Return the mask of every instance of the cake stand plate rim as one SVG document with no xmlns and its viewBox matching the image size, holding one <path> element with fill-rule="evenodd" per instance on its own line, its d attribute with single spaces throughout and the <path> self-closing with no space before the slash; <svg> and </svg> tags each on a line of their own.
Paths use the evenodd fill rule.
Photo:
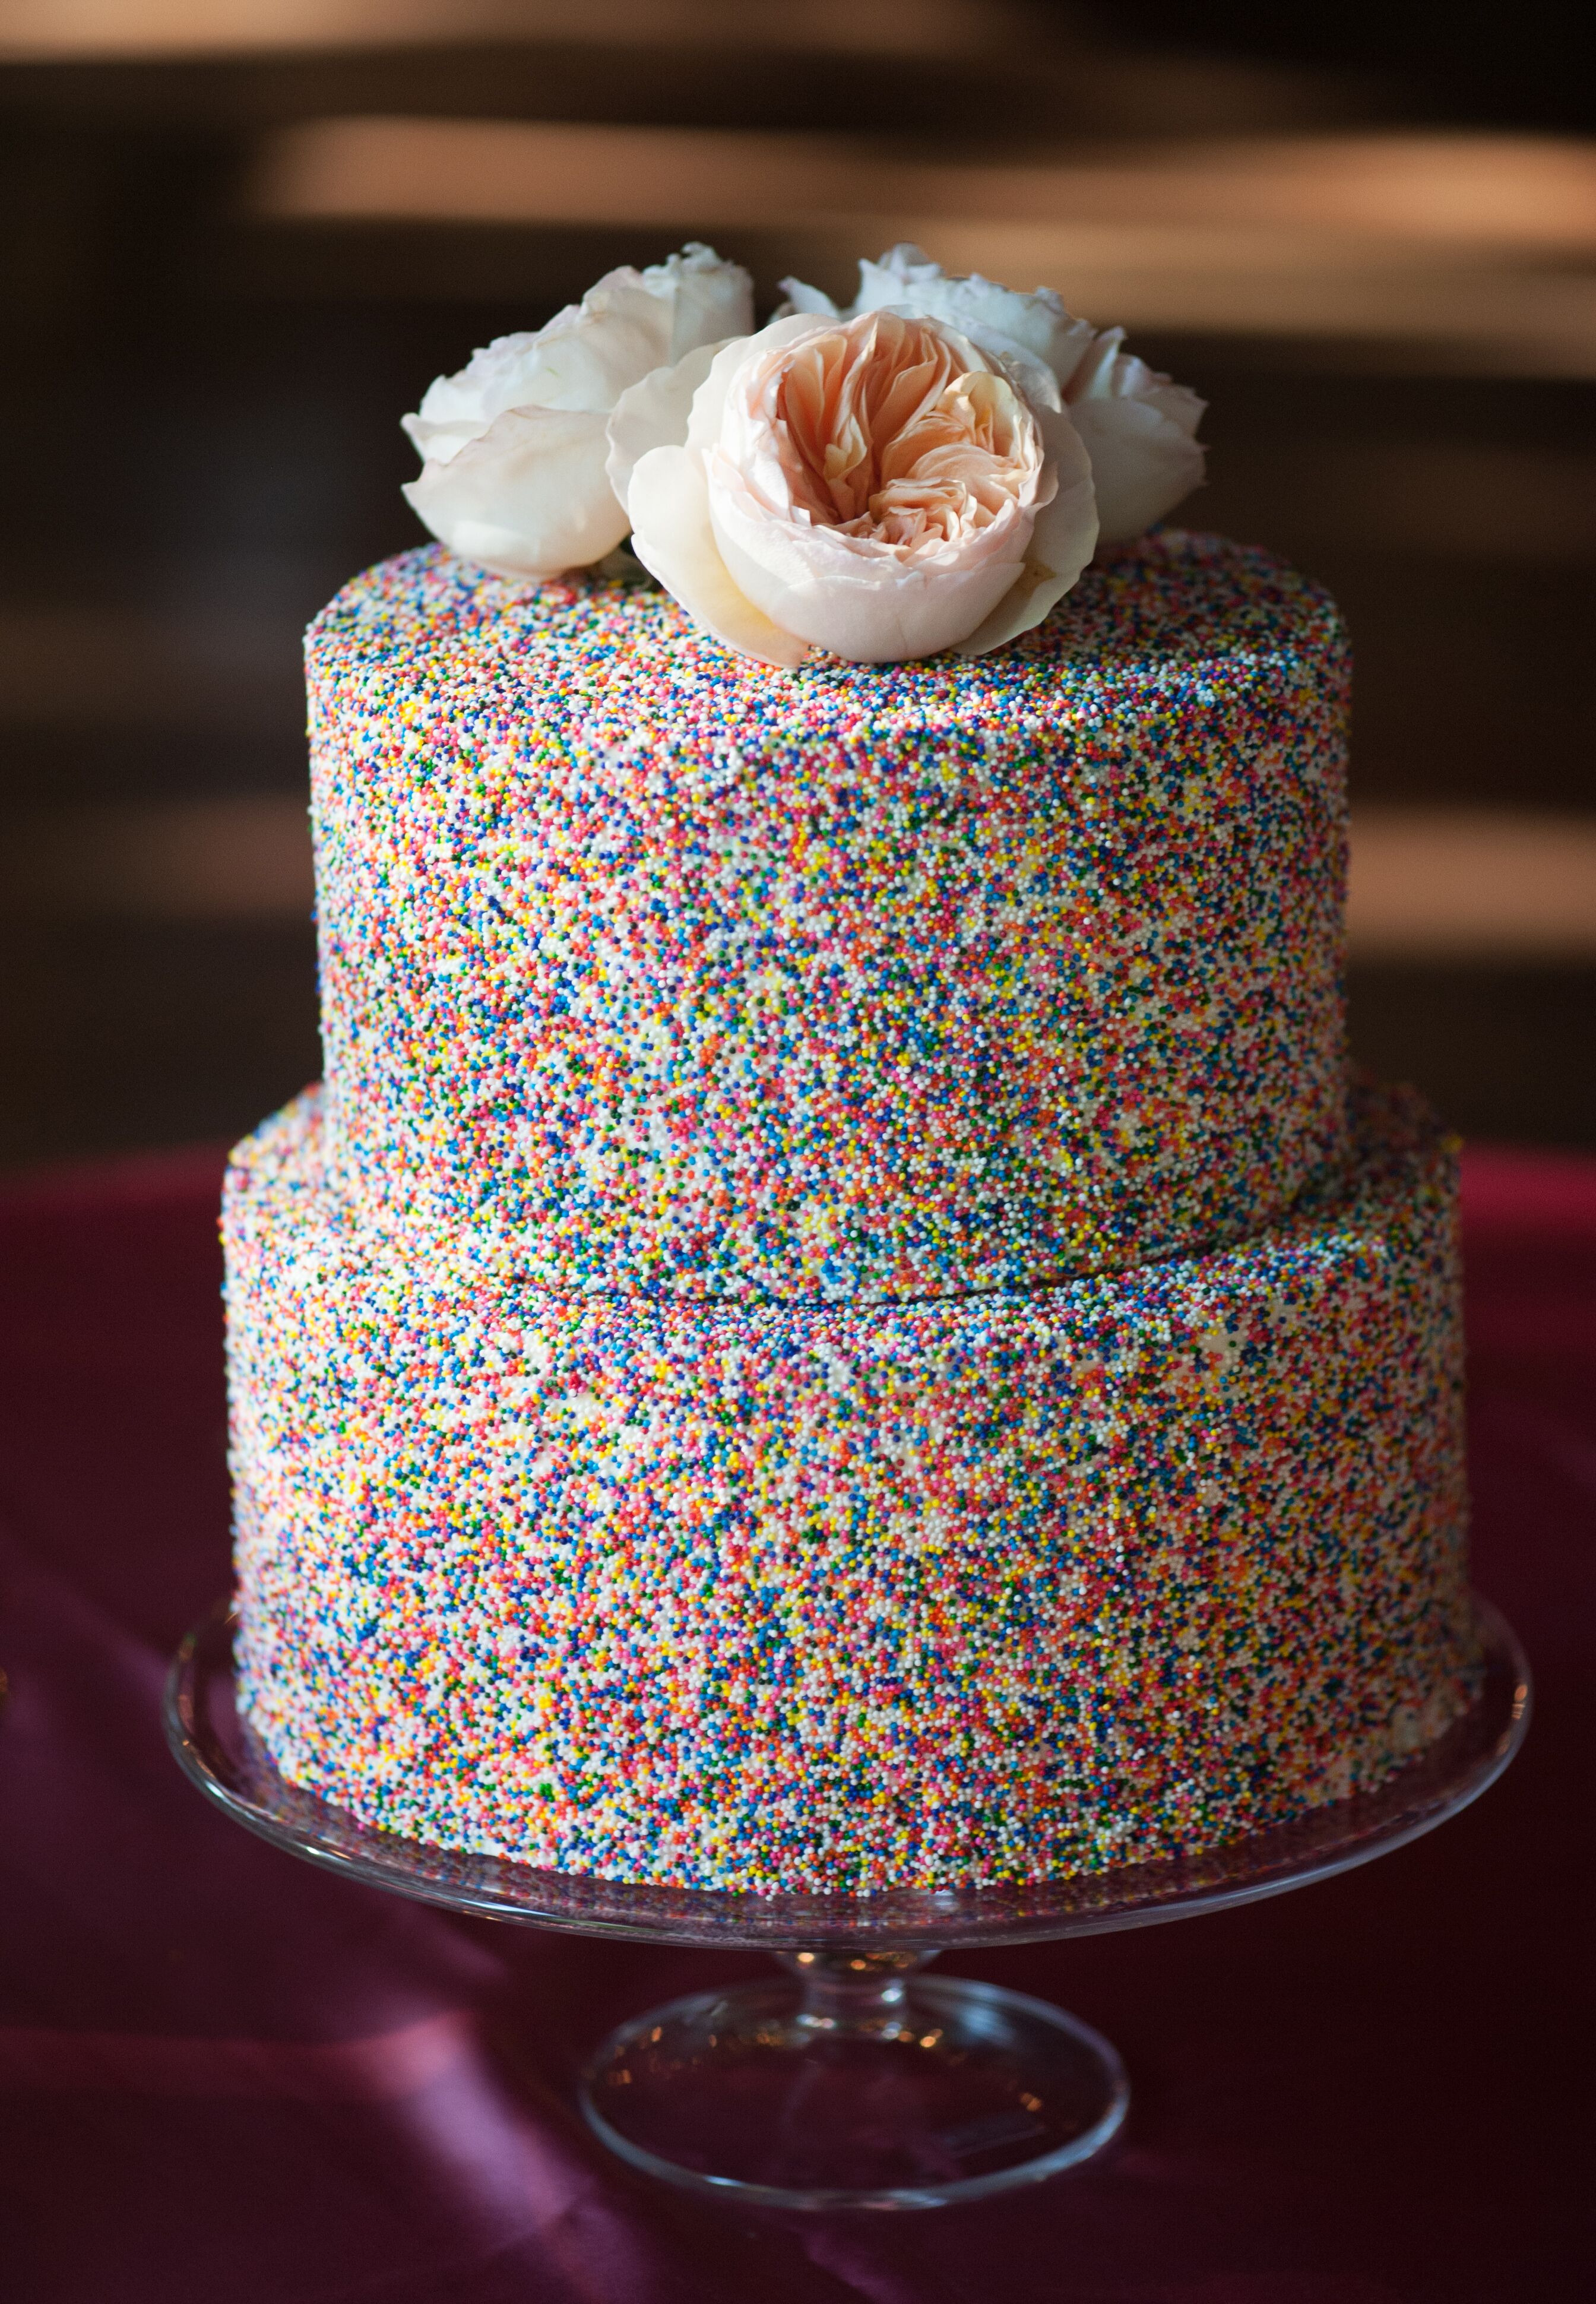
<svg viewBox="0 0 1596 2304">
<path fill-rule="evenodd" d="M 376 1829 L 283 1779 L 250 1731 L 218 1717 L 218 1694 L 231 1691 L 232 1607 L 220 1602 L 182 1643 L 168 1674 L 162 1713 L 168 1741 L 180 1767 L 208 1799 L 258 1837 L 337 1875 L 457 1911 L 567 1932 L 704 1946 L 772 1950 L 849 1945 L 910 1950 L 1034 1942 L 1154 1925 L 1261 1900 L 1360 1866 L 1435 1828 L 1485 1792 L 1514 1758 L 1529 1724 L 1533 1683 L 1521 1645 L 1500 1613 L 1476 1594 L 1474 1605 L 1485 1666 L 1480 1698 L 1460 1720 L 1377 1792 L 1315 1808 L 1296 1822 L 1230 1842 L 1199 1855 L 1047 1881 L 960 1891 L 898 1891 L 849 1897 L 678 1889 L 543 1871 L 500 1859 L 445 1851 Z"/>
</svg>

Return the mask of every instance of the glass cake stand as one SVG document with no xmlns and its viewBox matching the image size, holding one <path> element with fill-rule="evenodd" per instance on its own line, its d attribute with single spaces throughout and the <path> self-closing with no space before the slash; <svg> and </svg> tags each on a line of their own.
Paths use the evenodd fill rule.
<svg viewBox="0 0 1596 2304">
<path fill-rule="evenodd" d="M 583 2076 L 581 2103 L 589 2124 L 613 2152 L 656 2178 L 747 2203 L 791 2209 L 912 2209 L 968 2201 L 1052 2176 L 1101 2152 L 1123 2123 L 1129 2096 L 1124 2070 L 1111 2045 L 1058 2007 L 986 1983 L 921 1973 L 938 1952 L 1083 1936 L 1170 1921 L 1268 1897 L 1360 1865 L 1429 1831 L 1479 1796 L 1510 1763 L 1528 1726 L 1531 1678 L 1515 1634 L 1492 1607 L 1477 1602 L 1485 1668 L 1479 1699 L 1461 1721 L 1379 1790 L 1195 1856 L 1031 1885 L 852 1896 L 718 1893 L 609 1882 L 447 1851 L 378 1831 L 284 1781 L 233 1706 L 232 1615 L 220 1607 L 182 1643 L 168 1680 L 164 1718 L 173 1753 L 192 1782 L 228 1815 L 274 1844 L 337 1874 L 463 1913 L 567 1931 L 705 1947 L 769 1949 L 787 1972 L 780 1978 L 675 2000 L 621 2026 L 595 2052 Z"/>
</svg>

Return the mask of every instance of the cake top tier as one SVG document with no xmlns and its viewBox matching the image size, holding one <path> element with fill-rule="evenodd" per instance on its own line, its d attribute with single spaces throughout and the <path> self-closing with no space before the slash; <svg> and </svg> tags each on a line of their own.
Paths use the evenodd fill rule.
<svg viewBox="0 0 1596 2304">
<path fill-rule="evenodd" d="M 404 555 L 346 587 L 308 636 L 332 1156 L 342 1187 L 370 1216 L 485 1226 L 529 1275 L 561 1287 L 789 1298 L 922 1295 L 1032 1283 L 1237 1236 L 1279 1210 L 1340 1156 L 1343 1091 L 1338 978 L 1346 653 L 1325 596 L 1263 554 L 1170 531 L 1093 567 L 1043 625 L 986 657 L 862 666 L 823 656 L 787 672 L 725 651 L 651 584 L 597 575 L 523 591 L 434 550 Z"/>
<path fill-rule="evenodd" d="M 384 625 L 383 642 L 397 657 L 417 653 L 431 687 L 469 661 L 473 680 L 496 660 L 525 683 L 519 708 L 566 741 L 663 779 L 722 787 L 747 774 L 794 779 L 808 799 L 857 777 L 875 791 L 911 748 L 925 748 L 947 781 L 960 761 L 1077 737 L 1096 718 L 1121 723 L 1142 711 L 1162 716 L 1162 734 L 1178 749 L 1194 716 L 1228 694 L 1261 689 L 1288 709 L 1296 693 L 1333 679 L 1334 704 L 1344 705 L 1345 631 L 1329 595 L 1266 553 L 1195 533 L 1168 531 L 1105 555 L 1047 622 L 992 655 L 862 665 L 823 656 L 790 672 L 730 652 L 696 625 L 640 572 L 519 588 L 435 550 L 407 554 L 346 587 L 312 631 L 342 622 L 341 610 Z"/>
</svg>

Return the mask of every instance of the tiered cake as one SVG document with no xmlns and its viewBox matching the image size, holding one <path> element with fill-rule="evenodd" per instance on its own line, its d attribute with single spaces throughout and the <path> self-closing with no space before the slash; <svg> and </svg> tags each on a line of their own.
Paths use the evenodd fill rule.
<svg viewBox="0 0 1596 2304">
<path fill-rule="evenodd" d="M 1470 1692 L 1451 1148 L 1408 1094 L 1347 1091 L 1340 994 L 1347 650 L 1326 597 L 1262 553 L 1170 531 L 1107 558 L 1043 625 L 981 659 L 777 670 L 725 652 L 651 585 L 605 576 L 520 590 L 434 549 L 404 555 L 347 587 L 308 639 L 326 1079 L 239 1148 L 226 1203 L 244 1703 L 283 1772 L 383 1828 L 570 1871 L 711 1887 L 866 1889 L 1043 1877 L 1199 1849 L 1376 1783 L 1454 1718 Z"/>
</svg>

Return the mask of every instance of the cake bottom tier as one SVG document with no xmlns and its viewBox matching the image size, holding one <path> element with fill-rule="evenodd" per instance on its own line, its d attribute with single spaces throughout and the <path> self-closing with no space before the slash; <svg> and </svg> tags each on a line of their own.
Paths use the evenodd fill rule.
<svg viewBox="0 0 1596 2304">
<path fill-rule="evenodd" d="M 1035 1292 L 825 1309 L 555 1297 L 494 1266 L 468 1234 L 414 1240 L 360 1231 L 325 1178 L 314 1091 L 239 1148 L 225 1206 L 243 1705 L 283 1773 L 382 1829 L 573 1872 L 712 1888 L 858 1891 L 1033 1879 L 1198 1850 L 1375 1784 L 1452 1721 L 1471 1694 L 1452 1150 L 1408 1095 L 1360 1099 L 1355 1165 L 1338 1195 L 1229 1249 Z"/>
</svg>

